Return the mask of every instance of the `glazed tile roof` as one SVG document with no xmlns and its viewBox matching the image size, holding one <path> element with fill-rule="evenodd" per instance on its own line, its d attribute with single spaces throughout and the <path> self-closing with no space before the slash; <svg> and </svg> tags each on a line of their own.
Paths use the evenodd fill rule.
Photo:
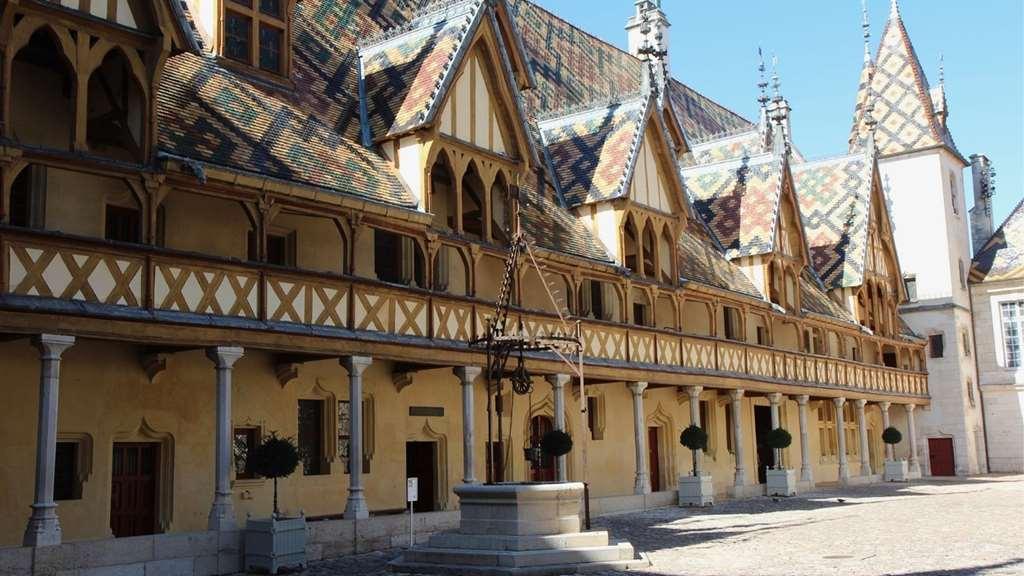
<svg viewBox="0 0 1024 576">
<path fill-rule="evenodd" d="M 898 154 L 935 146 L 946 146 L 955 154 L 959 155 L 950 133 L 936 115 L 928 82 L 895 4 L 883 34 L 873 67 L 862 73 L 861 85 L 858 91 L 854 121 L 849 140 L 851 152 L 861 147 L 866 134 L 865 115 L 866 103 L 871 99 L 874 103 L 873 117 L 877 120 L 876 147 L 882 155 Z"/>
<path fill-rule="evenodd" d="M 709 235 L 705 227 L 699 222 L 691 221 L 686 229 L 682 231 L 678 244 L 679 272 L 682 281 L 699 283 L 748 295 L 757 298 L 763 297 L 747 277 L 738 267 L 727 260 Z"/>
<path fill-rule="evenodd" d="M 1000 227 L 976 254 L 973 261 L 970 276 L 972 282 L 987 282 L 1014 279 L 1024 279 L 1024 199 L 1022 199 Z"/>
<path fill-rule="evenodd" d="M 684 132 L 690 141 L 702 141 L 718 135 L 756 128 L 754 124 L 732 111 L 722 106 L 677 80 L 673 79 L 669 93 L 671 106 L 681 120 Z"/>
<path fill-rule="evenodd" d="M 463 53 L 464 40 L 472 36 L 472 32 L 484 11 L 479 0 L 464 0 L 439 6 L 379 40 L 372 40 L 359 49 L 359 53 L 363 82 L 361 87 L 365 95 L 367 120 L 371 135 L 375 139 L 415 130 L 427 122 L 439 99 L 446 92 L 442 88 L 451 72 L 458 69 L 459 54 Z"/>
<path fill-rule="evenodd" d="M 611 264 L 613 260 L 582 222 L 557 203 L 556 191 L 548 184 L 544 195 L 537 194 L 535 182 L 532 181 L 520 186 L 520 217 L 524 232 L 535 245 L 553 251 L 578 256 Z"/>
<path fill-rule="evenodd" d="M 805 269 L 800 278 L 801 301 L 804 312 L 817 314 L 856 324 L 855 320 L 849 312 L 829 297 L 809 271 Z"/>
<path fill-rule="evenodd" d="M 684 167 L 716 163 L 722 161 L 758 155 L 766 152 L 759 130 L 755 127 L 734 134 L 721 136 L 702 142 L 691 142 L 690 152 L 680 161 Z"/>
<path fill-rule="evenodd" d="M 862 285 L 868 239 L 873 181 L 873 163 L 863 152 L 850 155 L 792 166 L 795 190 L 799 203 L 813 267 L 827 288 L 835 288 Z"/>
<path fill-rule="evenodd" d="M 567 204 L 571 206 L 617 198 L 628 192 L 628 176 L 635 159 L 644 130 L 650 98 L 638 96 L 626 101 L 539 122 L 538 126 L 542 140 L 548 151 L 559 187 Z"/>
<path fill-rule="evenodd" d="M 694 209 L 705 221 L 730 259 L 767 253 L 773 250 L 783 174 L 783 163 L 772 154 L 763 154 L 713 164 L 688 168 L 682 171 L 684 183 Z"/>
</svg>

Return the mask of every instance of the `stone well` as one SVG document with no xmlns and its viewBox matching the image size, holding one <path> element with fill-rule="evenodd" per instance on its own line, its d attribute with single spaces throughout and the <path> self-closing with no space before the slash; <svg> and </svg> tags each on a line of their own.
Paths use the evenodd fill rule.
<svg viewBox="0 0 1024 576">
<path fill-rule="evenodd" d="M 460 504 L 461 519 L 458 530 L 432 535 L 426 547 L 411 549 L 391 563 L 391 570 L 433 574 L 492 575 L 531 574 L 537 576 L 567 574 L 598 569 L 624 569 L 643 564 L 635 559 L 632 546 L 627 543 L 610 544 L 607 531 L 582 532 L 581 510 L 584 487 L 583 483 L 503 483 L 491 485 L 462 485 L 455 488 Z"/>
</svg>

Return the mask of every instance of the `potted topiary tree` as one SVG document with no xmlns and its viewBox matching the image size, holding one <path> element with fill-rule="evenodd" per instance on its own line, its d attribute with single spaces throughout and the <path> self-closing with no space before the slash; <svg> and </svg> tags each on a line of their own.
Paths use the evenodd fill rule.
<svg viewBox="0 0 1024 576">
<path fill-rule="evenodd" d="M 909 473 L 907 461 L 902 459 L 897 460 L 894 456 L 895 447 L 902 439 L 902 435 L 898 429 L 890 426 L 883 431 L 882 436 L 883 442 L 888 445 L 887 456 L 893 456 L 887 458 L 884 465 L 884 473 L 883 480 L 891 482 L 904 482 L 909 480 Z"/>
<path fill-rule="evenodd" d="M 247 518 L 245 533 L 245 566 L 247 570 L 262 570 L 275 575 L 280 568 L 305 566 L 306 521 L 303 512 L 295 517 L 282 517 L 278 505 L 278 479 L 287 477 L 295 471 L 300 461 L 298 448 L 292 438 L 283 438 L 271 433 L 263 442 L 256 446 L 249 456 L 253 473 L 273 481 L 273 511 L 270 518 L 258 519 Z"/>
<path fill-rule="evenodd" d="M 542 437 L 540 447 L 542 453 L 555 458 L 556 462 L 556 467 L 560 468 L 561 464 L 558 459 L 571 451 L 573 447 L 573 441 L 571 435 L 564 431 L 560 430 L 551 430 Z M 559 476 L 562 470 L 558 470 Z"/>
<path fill-rule="evenodd" d="M 792 435 L 783 428 L 779 427 L 769 432 L 764 439 L 765 445 L 774 450 L 774 459 L 776 466 L 766 469 L 766 494 L 776 496 L 791 496 L 796 494 L 796 487 L 797 483 L 795 470 L 783 468 L 781 464 L 782 456 L 782 450 L 790 446 L 792 442 Z"/>
<path fill-rule="evenodd" d="M 680 433 L 680 443 L 685 447 L 691 450 L 692 458 L 692 475 L 679 477 L 677 482 L 678 496 L 678 502 L 680 506 L 708 506 L 713 504 L 713 487 L 711 475 L 698 470 L 698 450 L 706 450 L 709 435 L 697 424 L 692 424 Z"/>
</svg>

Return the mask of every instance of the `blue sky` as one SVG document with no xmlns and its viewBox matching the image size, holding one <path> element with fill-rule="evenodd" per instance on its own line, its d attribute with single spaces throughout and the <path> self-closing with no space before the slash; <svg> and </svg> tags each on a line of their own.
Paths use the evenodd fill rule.
<svg viewBox="0 0 1024 576">
<path fill-rule="evenodd" d="M 777 54 L 783 93 L 793 106 L 794 141 L 808 158 L 845 153 L 863 53 L 860 0 L 662 0 L 671 24 L 671 66 L 675 76 L 749 119 L 756 117 L 757 47 L 762 45 L 767 55 Z M 944 54 L 950 129 L 963 155 L 987 153 L 997 172 L 994 218 L 1000 224 L 1024 193 L 1024 2 L 1018 0 L 900 0 L 902 18 L 931 85 L 938 85 L 939 53 Z M 625 48 L 624 22 L 634 11 L 632 0 L 533 0 L 590 33 Z M 868 0 L 873 53 L 888 16 L 890 0 Z M 963 173 L 969 190 L 970 171 Z"/>
</svg>

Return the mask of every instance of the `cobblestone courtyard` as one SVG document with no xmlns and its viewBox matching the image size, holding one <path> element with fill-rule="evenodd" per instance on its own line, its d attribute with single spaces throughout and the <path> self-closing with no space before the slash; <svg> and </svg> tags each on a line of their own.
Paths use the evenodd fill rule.
<svg viewBox="0 0 1024 576">
<path fill-rule="evenodd" d="M 594 528 L 608 529 L 614 539 L 628 540 L 652 562 L 650 567 L 629 574 L 672 575 L 921 575 L 1024 575 L 1024 475 L 940 481 L 923 480 L 907 485 L 882 485 L 844 489 L 823 489 L 791 499 L 762 498 L 723 502 L 706 510 L 663 509 L 599 519 Z M 386 573 L 385 563 L 398 554 L 396 550 L 318 563 L 305 572 L 310 576 L 342 574 L 378 575 Z"/>
</svg>

